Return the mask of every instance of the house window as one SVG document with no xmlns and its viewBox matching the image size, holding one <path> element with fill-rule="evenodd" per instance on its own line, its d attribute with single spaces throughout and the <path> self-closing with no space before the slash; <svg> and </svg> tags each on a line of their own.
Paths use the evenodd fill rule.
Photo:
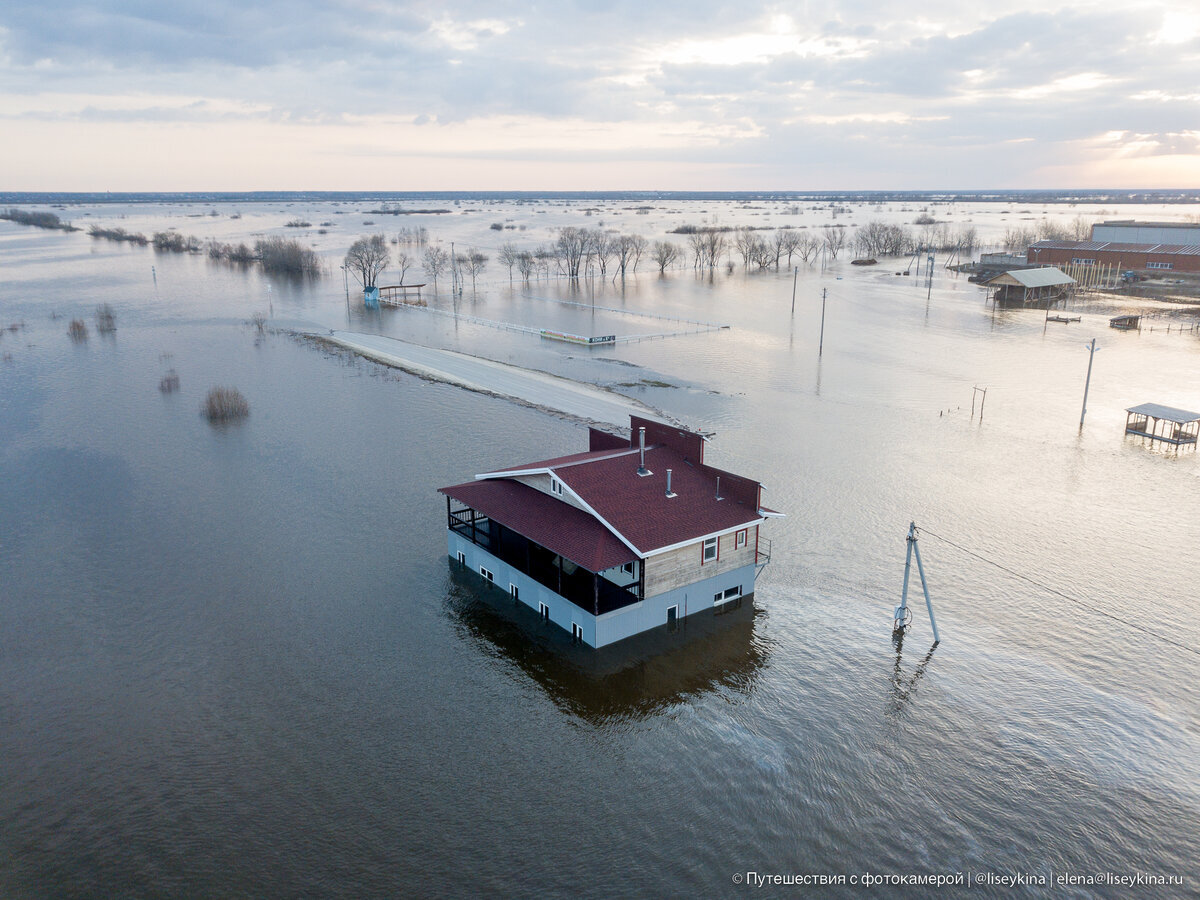
<svg viewBox="0 0 1200 900">
<path fill-rule="evenodd" d="M 715 537 L 704 540 L 703 549 L 702 563 L 717 560 L 718 558 L 718 538 Z"/>
<path fill-rule="evenodd" d="M 539 614 L 544 622 L 550 622 L 550 609 L 548 605 L 539 602 Z"/>
<path fill-rule="evenodd" d="M 631 561 L 621 566 L 622 571 L 631 577 L 635 575 L 635 571 L 636 563 Z"/>
<path fill-rule="evenodd" d="M 563 494 L 563 485 L 558 479 L 552 476 L 550 484 L 551 486 L 551 493 L 561 497 Z"/>
<path fill-rule="evenodd" d="M 1167 262 L 1147 262 L 1147 269 L 1173 269 L 1173 263 Z"/>
<path fill-rule="evenodd" d="M 739 585 L 714 593 L 714 604 L 721 604 L 737 598 L 741 596 L 741 586 Z"/>
<path fill-rule="evenodd" d="M 490 582 L 494 583 L 494 573 L 481 565 L 479 569 L 480 574 Z"/>
<path fill-rule="evenodd" d="M 465 566 L 466 564 L 466 560 L 465 553 L 461 551 L 457 551 L 457 559 L 458 563 Z"/>
<path fill-rule="evenodd" d="M 741 596 L 714 605 L 714 615 L 722 615 L 741 608 L 743 602 Z"/>
<path fill-rule="evenodd" d="M 735 543 L 735 549 L 740 549 L 746 546 L 747 542 L 748 529 L 744 529 L 736 532 Z"/>
<path fill-rule="evenodd" d="M 515 601 L 519 600 L 519 589 L 517 585 L 510 583 L 509 586 L 511 596 Z"/>
<path fill-rule="evenodd" d="M 583 642 L 583 630 L 581 625 L 573 622 L 572 625 L 572 639 L 577 642 Z"/>
<path fill-rule="evenodd" d="M 1083 265 L 1095 265 L 1098 261 L 1094 258 L 1072 258 L 1071 262 L 1074 264 Z"/>
<path fill-rule="evenodd" d="M 667 626 L 669 631 L 673 633 L 678 630 L 678 605 L 673 605 L 667 609 L 666 613 L 667 617 Z"/>
</svg>

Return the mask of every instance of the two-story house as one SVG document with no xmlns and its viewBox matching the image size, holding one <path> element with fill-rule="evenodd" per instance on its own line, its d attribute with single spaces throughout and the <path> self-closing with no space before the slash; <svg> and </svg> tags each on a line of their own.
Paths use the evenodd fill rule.
<svg viewBox="0 0 1200 900">
<path fill-rule="evenodd" d="M 477 475 L 474 481 L 439 489 L 447 498 L 449 555 L 591 647 L 601 647 L 660 626 L 673 627 L 686 616 L 718 611 L 753 594 L 756 575 L 769 559 L 769 547 L 759 530 L 766 518 L 781 515 L 761 505 L 762 484 L 704 464 L 705 436 L 650 420 L 632 417 L 630 440 L 592 429 L 587 452 L 510 467 Z"/>
</svg>

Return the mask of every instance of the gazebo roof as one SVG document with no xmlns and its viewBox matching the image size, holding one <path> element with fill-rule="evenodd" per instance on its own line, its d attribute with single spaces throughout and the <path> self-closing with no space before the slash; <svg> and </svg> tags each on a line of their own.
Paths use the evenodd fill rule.
<svg viewBox="0 0 1200 900">
<path fill-rule="evenodd" d="M 1030 269 L 1010 270 L 994 277 L 984 283 L 990 286 L 1009 286 L 1027 288 L 1035 288 L 1074 284 L 1075 280 L 1054 266 Z"/>
<path fill-rule="evenodd" d="M 1172 422 L 1176 424 L 1186 424 L 1200 420 L 1200 413 L 1192 412 L 1155 403 L 1145 403 L 1134 407 L 1127 408 L 1127 413 L 1138 415 L 1144 415 L 1149 417 Z"/>
</svg>

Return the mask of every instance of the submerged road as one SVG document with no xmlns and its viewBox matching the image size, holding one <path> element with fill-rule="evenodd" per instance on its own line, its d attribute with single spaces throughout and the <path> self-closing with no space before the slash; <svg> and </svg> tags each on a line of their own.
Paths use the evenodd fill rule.
<svg viewBox="0 0 1200 900">
<path fill-rule="evenodd" d="M 592 423 L 628 429 L 631 414 L 666 422 L 662 413 L 633 399 L 592 385 L 545 373 L 451 351 L 426 347 L 379 335 L 341 331 L 316 336 L 367 357 L 426 378 L 497 396 Z"/>
</svg>

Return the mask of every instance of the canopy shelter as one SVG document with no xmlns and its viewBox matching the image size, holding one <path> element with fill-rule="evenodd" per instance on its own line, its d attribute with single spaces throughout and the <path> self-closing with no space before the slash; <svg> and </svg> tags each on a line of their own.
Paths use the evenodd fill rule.
<svg viewBox="0 0 1200 900">
<path fill-rule="evenodd" d="M 1196 444 L 1200 432 L 1200 413 L 1193 412 L 1153 403 L 1145 403 L 1127 409 L 1126 434 L 1134 434 L 1175 445 Z"/>
<path fill-rule="evenodd" d="M 991 290 L 993 302 L 1004 304 L 1025 305 L 1032 302 L 1057 300 L 1063 296 L 1068 288 L 1076 283 L 1074 279 L 1055 267 L 1040 267 L 1042 268 L 1011 270 L 1004 272 L 984 282 L 984 286 Z"/>
</svg>

